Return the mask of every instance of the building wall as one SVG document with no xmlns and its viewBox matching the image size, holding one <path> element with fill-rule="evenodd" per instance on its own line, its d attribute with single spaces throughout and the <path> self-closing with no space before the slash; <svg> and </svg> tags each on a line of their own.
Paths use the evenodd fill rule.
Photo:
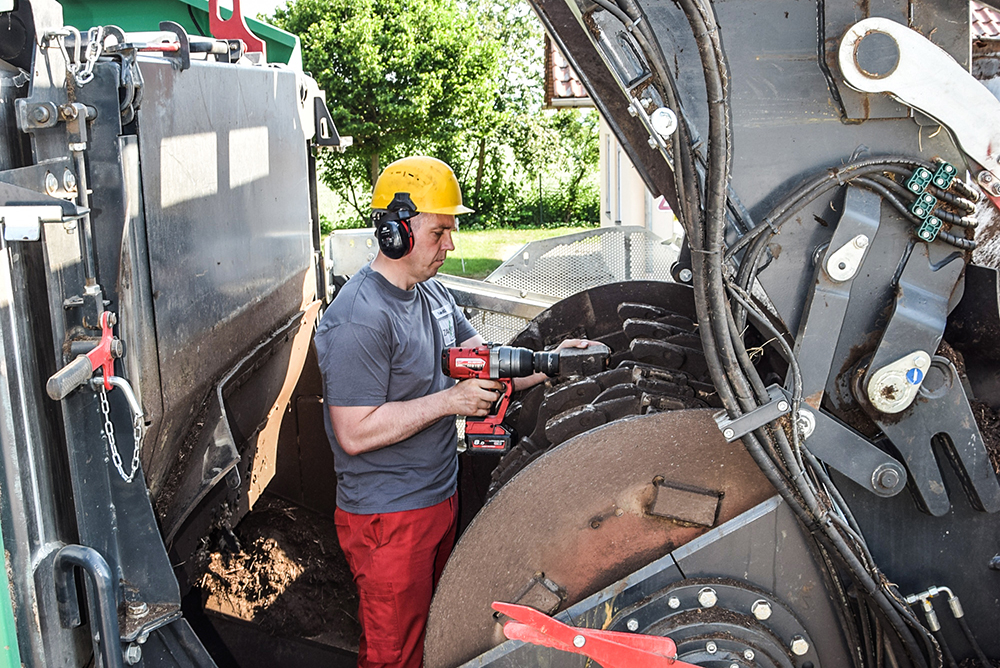
<svg viewBox="0 0 1000 668">
<path fill-rule="evenodd" d="M 662 197 L 652 197 L 627 154 L 622 148 L 607 124 L 602 117 L 600 124 L 600 152 L 601 226 L 631 225 L 644 227 L 664 241 L 674 241 L 679 244 L 683 231 L 675 216 Z"/>
</svg>

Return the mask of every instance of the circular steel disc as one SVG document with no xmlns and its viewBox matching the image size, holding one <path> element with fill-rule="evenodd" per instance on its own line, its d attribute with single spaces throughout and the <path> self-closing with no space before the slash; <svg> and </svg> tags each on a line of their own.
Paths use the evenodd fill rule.
<svg viewBox="0 0 1000 668">
<path fill-rule="evenodd" d="M 775 494 L 740 442 L 726 443 L 709 410 L 683 410 L 622 419 L 574 437 L 539 458 L 504 486 L 479 513 L 460 540 L 445 569 L 430 610 L 425 647 L 426 668 L 454 668 L 505 640 L 492 615 L 492 601 L 518 602 L 539 572 L 566 592 L 559 609 L 566 608 L 710 529 L 649 514 L 660 478 L 668 486 L 720 495 L 715 527 Z"/>
</svg>

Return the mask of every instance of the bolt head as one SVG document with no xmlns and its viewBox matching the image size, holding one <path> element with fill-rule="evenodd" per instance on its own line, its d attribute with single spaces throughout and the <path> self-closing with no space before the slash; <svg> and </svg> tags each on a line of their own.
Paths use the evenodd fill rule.
<svg viewBox="0 0 1000 668">
<path fill-rule="evenodd" d="M 747 661 L 751 661 L 755 658 L 755 654 L 753 650 L 748 648 L 743 651 L 743 656 Z"/>
<path fill-rule="evenodd" d="M 989 183 L 992 182 L 993 178 L 992 174 L 988 171 L 984 171 L 980 173 L 980 180 L 985 183 Z"/>
<path fill-rule="evenodd" d="M 586 638 L 582 635 L 576 635 L 573 639 L 573 645 L 578 648 L 582 648 L 586 643 Z"/>
<path fill-rule="evenodd" d="M 751 607 L 751 612 L 756 619 L 760 621 L 765 621 L 771 616 L 772 612 L 771 604 L 767 601 L 761 599 L 754 602 Z"/>
<path fill-rule="evenodd" d="M 668 605 L 671 609 L 675 609 L 675 610 L 679 608 L 681 604 L 680 599 L 676 596 L 670 596 L 667 601 Z"/>
<path fill-rule="evenodd" d="M 38 123 L 44 123 L 49 120 L 51 115 L 49 109 L 43 106 L 38 106 L 33 109 L 32 114 L 33 119 Z"/>
<path fill-rule="evenodd" d="M 639 626 L 639 622 L 635 618 L 631 618 L 627 620 L 626 625 L 628 630 L 634 632 L 638 630 Z"/>
<path fill-rule="evenodd" d="M 718 601 L 718 597 L 716 591 L 709 587 L 705 587 L 698 592 L 697 599 L 701 606 L 707 608 L 714 607 Z"/>
<path fill-rule="evenodd" d="M 142 649 L 138 644 L 132 643 L 125 650 L 123 658 L 126 665 L 136 665 L 141 661 L 142 653 Z"/>
<path fill-rule="evenodd" d="M 59 188 L 59 182 L 56 176 L 50 172 L 46 172 L 44 179 L 45 192 L 51 196 L 55 195 Z"/>
<path fill-rule="evenodd" d="M 658 148 L 658 144 L 655 138 L 651 136 L 648 139 L 648 144 L 650 148 L 654 150 Z"/>
<path fill-rule="evenodd" d="M 727 439 L 732 439 L 735 435 L 735 434 L 734 430 L 730 428 L 726 428 L 723 432 L 724 437 Z"/>
<path fill-rule="evenodd" d="M 790 646 L 790 651 L 797 656 L 802 656 L 809 652 L 810 646 L 804 637 L 798 635 L 793 637 Z"/>
<path fill-rule="evenodd" d="M 899 472 L 897 470 L 890 468 L 886 468 L 876 473 L 876 484 L 883 489 L 889 490 L 894 488 L 899 484 L 900 480 Z"/>
<path fill-rule="evenodd" d="M 693 273 L 691 269 L 683 268 L 678 273 L 678 277 L 681 282 L 686 283 L 690 283 L 693 277 Z"/>
<path fill-rule="evenodd" d="M 785 401 L 779 401 L 777 405 L 778 410 L 783 411 L 785 411 L 789 409 L 789 404 Z"/>
<path fill-rule="evenodd" d="M 705 649 L 710 654 L 715 654 L 718 650 L 717 644 L 713 641 L 707 641 Z"/>
<path fill-rule="evenodd" d="M 77 181 L 74 173 L 67 169 L 64 171 L 63 178 L 63 185 L 64 189 L 70 192 L 77 190 Z"/>
<path fill-rule="evenodd" d="M 629 115 L 633 117 L 637 116 L 638 111 L 634 105 L 635 104 L 629 104 L 627 108 Z"/>
</svg>

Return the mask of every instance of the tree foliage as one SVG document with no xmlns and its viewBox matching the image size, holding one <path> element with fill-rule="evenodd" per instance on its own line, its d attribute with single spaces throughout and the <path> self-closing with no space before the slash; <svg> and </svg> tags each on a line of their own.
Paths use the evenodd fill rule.
<svg viewBox="0 0 1000 668">
<path fill-rule="evenodd" d="M 361 224 L 367 221 L 367 197 L 380 168 L 394 159 L 416 153 L 432 154 L 454 166 L 467 201 L 478 212 L 462 220 L 464 224 L 487 226 L 547 222 L 555 224 L 597 222 L 597 196 L 593 180 L 597 148 L 596 113 L 582 114 L 574 110 L 542 112 L 542 30 L 535 16 L 524 0 L 293 0 L 277 11 L 271 22 L 301 37 L 304 66 L 327 93 L 327 103 L 340 134 L 352 136 L 355 144 L 343 153 L 323 153 L 323 180 L 353 208 L 346 216 Z"/>
</svg>

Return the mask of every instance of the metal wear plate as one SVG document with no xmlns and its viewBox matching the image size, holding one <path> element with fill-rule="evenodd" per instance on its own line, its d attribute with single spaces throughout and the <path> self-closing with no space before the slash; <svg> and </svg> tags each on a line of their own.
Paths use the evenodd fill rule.
<svg viewBox="0 0 1000 668">
<path fill-rule="evenodd" d="M 465 532 L 451 556 L 432 603 L 425 648 L 425 664 L 430 668 L 458 665 L 502 641 L 490 607 L 492 601 L 515 601 L 535 573 L 542 572 L 566 591 L 565 606 L 573 604 L 705 532 L 706 528 L 647 514 L 657 479 L 676 481 L 720 495 L 718 522 L 725 522 L 774 494 L 772 489 L 740 443 L 727 443 L 721 436 L 709 410 L 683 410 L 615 421 L 576 437 L 547 452 L 498 491 Z"/>
</svg>

